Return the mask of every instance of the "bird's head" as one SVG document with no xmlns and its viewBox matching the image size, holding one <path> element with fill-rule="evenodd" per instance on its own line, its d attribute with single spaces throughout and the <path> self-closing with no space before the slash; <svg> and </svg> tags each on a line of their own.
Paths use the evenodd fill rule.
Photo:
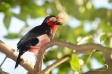
<svg viewBox="0 0 112 74">
<path fill-rule="evenodd" d="M 51 26 L 57 25 L 61 25 L 64 20 L 63 18 L 57 17 L 53 15 L 49 15 L 51 16 L 47 16 L 43 22 L 44 23 L 48 24 L 46 25 L 53 27 Z"/>
<path fill-rule="evenodd" d="M 51 16 L 47 16 L 43 22 L 42 25 L 46 25 L 50 27 L 51 27 L 52 31 L 52 36 L 53 38 L 55 34 L 59 24 L 60 26 L 64 20 L 63 18 L 57 17 L 53 15 L 49 15 Z"/>
</svg>

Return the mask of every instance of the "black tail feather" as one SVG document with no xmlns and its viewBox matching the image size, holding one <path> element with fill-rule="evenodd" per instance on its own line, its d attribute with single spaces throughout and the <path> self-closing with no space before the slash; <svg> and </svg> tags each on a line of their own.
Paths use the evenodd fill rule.
<svg viewBox="0 0 112 74">
<path fill-rule="evenodd" d="M 22 56 L 24 52 L 20 51 L 18 56 L 16 62 L 15 68 L 19 66 L 17 65 L 20 64 L 20 60 L 21 54 Z"/>
<path fill-rule="evenodd" d="M 30 46 L 34 46 L 40 41 L 36 38 L 35 38 L 33 39 L 32 39 L 28 41 L 23 44 L 22 44 L 17 47 L 19 49 L 17 49 L 19 52 L 19 54 L 17 58 L 15 68 L 19 66 L 17 65 L 20 64 L 20 60 L 21 54 L 22 56 L 24 52 L 25 54 L 26 50 L 27 52 Z"/>
</svg>

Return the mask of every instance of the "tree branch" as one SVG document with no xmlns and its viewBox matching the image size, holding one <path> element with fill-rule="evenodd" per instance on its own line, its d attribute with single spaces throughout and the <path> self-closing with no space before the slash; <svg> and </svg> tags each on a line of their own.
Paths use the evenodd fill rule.
<svg viewBox="0 0 112 74">
<path fill-rule="evenodd" d="M 105 62 L 108 66 L 108 69 L 106 71 L 107 74 L 111 74 L 112 73 L 111 69 L 112 71 L 112 62 L 111 64 L 112 61 L 111 56 L 111 52 L 105 50 L 103 53 L 104 59 L 105 57 Z"/>
<path fill-rule="evenodd" d="M 106 64 L 101 68 L 92 70 L 92 69 L 89 71 L 83 74 L 111 74 L 111 72 L 109 73 L 107 73 L 108 67 L 108 65 Z M 112 60 L 111 59 L 111 61 L 112 61 Z M 111 70 L 110 69 L 110 71 L 111 71 Z"/>
<path fill-rule="evenodd" d="M 33 64 L 27 61 L 25 61 L 25 60 L 22 56 L 21 59 L 21 63 L 20 63 L 25 69 L 29 71 L 29 73 L 32 73 L 33 71 L 33 74 L 38 74 L 36 73 L 40 74 L 41 72 L 41 67 L 44 53 L 46 50 L 48 48 L 54 45 L 57 45 L 70 48 L 74 50 L 78 53 L 83 53 L 90 52 L 95 49 L 96 49 L 103 52 L 107 51 L 111 51 L 112 49 L 112 48 L 110 48 L 104 47 L 98 44 L 89 44 L 79 45 L 75 45 L 71 43 L 63 41 L 52 41 L 46 44 L 40 49 L 38 54 L 36 63 L 34 67 L 33 68 Z M 14 60 L 15 62 L 17 57 L 18 56 L 16 51 L 8 46 L 0 40 L 0 51 L 6 54 L 6 56 Z M 57 66 L 58 65 L 60 64 L 56 62 L 55 61 L 56 65 L 52 66 L 54 65 L 51 65 L 52 67 L 53 68 Z M 47 70 L 49 69 L 49 71 L 52 69 L 48 68 L 50 67 L 49 65 L 49 67 L 42 71 L 48 72 Z M 60 63 L 64 63 L 62 62 L 64 61 L 60 62 Z M 67 58 L 64 59 L 67 60 Z M 61 60 L 60 58 L 59 62 Z"/>
<path fill-rule="evenodd" d="M 44 54 L 47 49 L 48 48 L 54 45 L 57 45 L 70 48 L 74 50 L 76 50 L 77 53 L 84 53 L 89 52 L 95 49 L 99 50 L 100 51 L 106 51 L 104 50 L 111 51 L 112 49 L 112 48 L 110 48 L 104 47 L 99 44 L 89 44 L 79 45 L 75 45 L 71 43 L 63 41 L 52 41 L 48 43 L 47 43 L 40 49 L 38 54 L 36 63 L 34 67 L 34 74 L 41 74 L 41 68 L 43 57 Z"/>
<path fill-rule="evenodd" d="M 50 71 L 57 66 L 66 61 L 71 57 L 71 55 L 67 55 L 63 57 L 52 64 L 47 67 L 47 68 L 43 70 L 43 73 L 48 74 L 49 74 Z"/>
<path fill-rule="evenodd" d="M 6 54 L 6 56 L 10 58 L 15 61 L 16 61 L 18 54 L 15 50 L 10 47 L 0 40 L 0 51 Z M 26 58 L 21 57 L 21 62 L 20 63 L 25 69 L 31 73 L 33 71 L 34 65 L 30 62 L 25 59 Z"/>
<path fill-rule="evenodd" d="M 0 66 L 0 69 L 1 67 L 7 58 L 7 57 L 6 55 Z"/>
</svg>

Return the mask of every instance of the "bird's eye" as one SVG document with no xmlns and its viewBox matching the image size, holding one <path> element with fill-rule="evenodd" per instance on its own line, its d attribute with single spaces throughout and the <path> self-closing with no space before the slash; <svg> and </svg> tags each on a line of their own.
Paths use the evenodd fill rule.
<svg viewBox="0 0 112 74">
<path fill-rule="evenodd" d="M 51 17 L 50 20 L 54 22 L 57 20 L 55 17 Z"/>
</svg>

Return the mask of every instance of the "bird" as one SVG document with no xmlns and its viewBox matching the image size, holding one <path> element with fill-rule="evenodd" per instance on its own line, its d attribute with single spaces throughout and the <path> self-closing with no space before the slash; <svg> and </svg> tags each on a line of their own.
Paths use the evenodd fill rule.
<svg viewBox="0 0 112 74">
<path fill-rule="evenodd" d="M 22 38 L 17 44 L 17 48 L 19 49 L 17 49 L 19 52 L 19 54 L 16 61 L 15 68 L 17 68 L 20 63 L 20 58 L 25 52 L 30 51 L 28 52 L 38 53 L 39 49 L 45 44 L 51 41 L 55 35 L 56 31 L 58 27 L 58 25 L 62 25 L 62 23 L 64 19 L 58 16 L 50 15 L 48 16 L 44 19 L 44 20 L 41 25 L 37 26 L 32 29 L 22 37 Z"/>
</svg>

